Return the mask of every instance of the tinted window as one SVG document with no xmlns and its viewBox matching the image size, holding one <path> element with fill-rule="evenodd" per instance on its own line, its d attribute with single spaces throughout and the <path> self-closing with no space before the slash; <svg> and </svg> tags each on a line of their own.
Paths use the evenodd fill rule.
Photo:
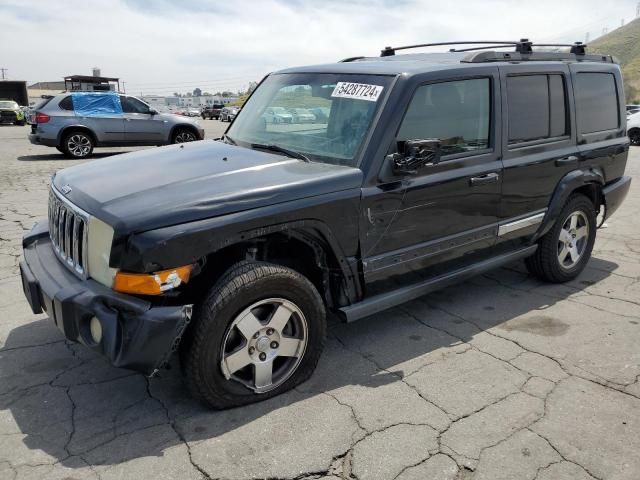
<svg viewBox="0 0 640 480">
<path fill-rule="evenodd" d="M 509 142 L 513 143 L 537 140 L 562 136 L 567 134 L 566 96 L 564 82 L 561 75 L 521 75 L 508 77 L 507 84 L 508 120 Z"/>
<path fill-rule="evenodd" d="M 576 80 L 576 106 L 577 114 L 580 120 L 580 133 L 591 133 L 619 128 L 618 98 L 614 75 L 609 73 L 578 73 Z"/>
<path fill-rule="evenodd" d="M 72 102 L 72 97 L 69 95 L 61 100 L 59 103 L 59 107 L 64 110 L 74 110 L 73 101 Z"/>
<path fill-rule="evenodd" d="M 138 113 L 147 114 L 149 111 L 149 107 L 144 103 L 133 97 L 129 97 L 121 96 L 120 98 L 122 109 L 124 113 Z"/>
<path fill-rule="evenodd" d="M 483 78 L 431 84 L 419 87 L 413 97 L 398 133 L 398 141 L 422 139 L 440 139 L 444 155 L 489 148 L 490 106 L 490 79 Z"/>
</svg>

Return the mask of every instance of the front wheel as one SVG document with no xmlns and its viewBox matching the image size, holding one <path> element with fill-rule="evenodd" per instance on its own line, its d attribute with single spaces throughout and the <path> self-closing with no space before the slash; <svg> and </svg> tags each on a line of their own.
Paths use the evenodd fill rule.
<svg viewBox="0 0 640 480">
<path fill-rule="evenodd" d="M 631 145 L 637 146 L 640 145 L 640 128 L 634 128 L 629 131 L 628 134 L 630 141 Z"/>
<path fill-rule="evenodd" d="M 242 262 L 231 268 L 215 285 L 195 313 L 193 323 L 181 348 L 182 361 L 187 383 L 194 396 L 210 406 L 218 409 L 234 407 L 267 399 L 291 389 L 310 377 L 316 366 L 324 345 L 326 326 L 324 303 L 313 284 L 298 272 L 282 266 L 261 262 Z"/>
<path fill-rule="evenodd" d="M 184 128 L 178 128 L 174 133 L 172 141 L 173 144 L 180 143 L 192 142 L 197 140 L 196 135 L 190 129 Z"/>
<path fill-rule="evenodd" d="M 66 156 L 71 158 L 80 159 L 86 158 L 90 156 L 94 147 L 94 142 L 92 137 L 84 131 L 73 131 L 64 136 L 62 145 L 62 149 Z"/>
<path fill-rule="evenodd" d="M 596 211 L 593 202 L 587 197 L 581 194 L 574 194 L 570 198 L 550 231 L 541 238 L 535 254 L 524 261 L 530 273 L 542 280 L 555 283 L 565 282 L 574 279 L 582 272 L 590 258 L 596 235 Z"/>
</svg>

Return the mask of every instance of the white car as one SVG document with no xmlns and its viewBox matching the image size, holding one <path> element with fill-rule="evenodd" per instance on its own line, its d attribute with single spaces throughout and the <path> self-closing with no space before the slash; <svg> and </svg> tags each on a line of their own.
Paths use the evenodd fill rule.
<svg viewBox="0 0 640 480">
<path fill-rule="evenodd" d="M 283 107 L 268 107 L 262 116 L 266 119 L 266 123 L 292 123 L 294 117 Z"/>
<path fill-rule="evenodd" d="M 303 108 L 290 108 L 289 111 L 293 118 L 293 123 L 315 123 L 317 117 L 307 109 Z"/>
<path fill-rule="evenodd" d="M 627 134 L 630 140 L 631 145 L 637 146 L 640 145 L 640 112 L 629 115 L 627 118 Z"/>
</svg>

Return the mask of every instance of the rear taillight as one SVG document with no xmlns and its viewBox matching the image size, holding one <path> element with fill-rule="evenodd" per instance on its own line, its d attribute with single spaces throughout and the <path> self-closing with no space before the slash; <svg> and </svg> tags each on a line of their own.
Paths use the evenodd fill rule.
<svg viewBox="0 0 640 480">
<path fill-rule="evenodd" d="M 40 124 L 49 122 L 50 118 L 49 116 L 41 112 L 36 112 L 35 117 L 35 123 Z"/>
</svg>

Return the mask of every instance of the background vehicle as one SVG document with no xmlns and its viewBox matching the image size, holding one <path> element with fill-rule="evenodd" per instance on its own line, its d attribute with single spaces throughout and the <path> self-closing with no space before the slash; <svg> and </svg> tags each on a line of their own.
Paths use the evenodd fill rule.
<svg viewBox="0 0 640 480">
<path fill-rule="evenodd" d="M 330 112 L 329 108 L 325 107 L 313 107 L 315 108 L 310 108 L 309 111 L 316 117 L 316 121 L 319 123 L 324 123 L 328 120 Z"/>
<path fill-rule="evenodd" d="M 287 111 L 292 115 L 292 121 L 295 123 L 316 123 L 316 116 L 312 113 L 311 113 L 309 109 L 303 108 L 291 108 Z"/>
<path fill-rule="evenodd" d="M 71 158 L 84 158 L 90 156 L 95 146 L 161 145 L 199 140 L 204 139 L 204 131 L 196 121 L 170 114 L 159 113 L 140 100 L 134 97 L 115 93 L 84 92 L 61 94 L 43 102 L 35 108 L 29 139 L 33 144 L 54 147 Z"/>
<path fill-rule="evenodd" d="M 627 115 L 631 115 L 640 112 L 640 105 L 626 105 L 626 109 Z"/>
<path fill-rule="evenodd" d="M 24 125 L 26 121 L 24 112 L 16 102 L 12 100 L 0 100 L 0 123 L 8 123 L 18 125 Z"/>
<path fill-rule="evenodd" d="M 34 312 L 63 312 L 57 322 L 69 339 L 83 343 L 107 356 L 115 365 L 153 373 L 164 365 L 178 343 L 188 386 L 197 398 L 219 409 L 263 400 L 295 387 L 311 376 L 325 343 L 327 309 L 351 322 L 519 259 L 535 277 L 555 284 L 575 279 L 588 263 L 595 240 L 598 212 L 606 221 L 624 201 L 632 180 L 624 175 L 628 152 L 620 67 L 607 55 L 589 55 L 576 43 L 571 53 L 535 52 L 530 41 L 504 42 L 516 51 L 483 50 L 397 56 L 391 47 L 375 58 L 288 69 L 265 77 L 221 140 L 131 153 L 62 170 L 52 180 L 49 223 L 38 224 L 24 240 L 25 261 L 20 264 L 25 293 Z M 265 114 L 277 119 L 283 105 L 304 109 L 322 106 L 330 111 L 327 123 L 305 127 L 289 122 L 264 122 Z M 73 246 L 89 253 L 87 261 Z"/>
<path fill-rule="evenodd" d="M 225 106 L 221 104 L 214 104 L 212 105 L 208 105 L 203 107 L 201 115 L 203 119 L 209 118 L 207 119 L 219 119 L 221 111 Z"/>
<path fill-rule="evenodd" d="M 287 123 L 289 124 L 293 122 L 293 115 L 287 111 L 284 107 L 274 106 L 275 107 L 270 107 L 265 110 L 262 116 L 266 121 L 268 123 Z"/>
<path fill-rule="evenodd" d="M 220 117 L 220 121 L 229 121 L 229 122 L 233 121 L 240 110 L 240 107 L 235 106 L 231 106 L 229 107 L 225 107 L 221 110 Z"/>
<path fill-rule="evenodd" d="M 0 99 L 16 101 L 15 102 L 20 105 L 28 105 L 29 101 L 27 87 L 25 81 L 2 80 L 0 83 Z"/>
<path fill-rule="evenodd" d="M 627 118 L 627 133 L 631 143 L 631 145 L 637 146 L 640 145 L 640 112 L 631 114 Z"/>
<path fill-rule="evenodd" d="M 187 115 L 188 116 L 193 117 L 197 117 L 201 116 L 201 110 L 197 108 L 190 108 L 186 111 Z"/>
</svg>

